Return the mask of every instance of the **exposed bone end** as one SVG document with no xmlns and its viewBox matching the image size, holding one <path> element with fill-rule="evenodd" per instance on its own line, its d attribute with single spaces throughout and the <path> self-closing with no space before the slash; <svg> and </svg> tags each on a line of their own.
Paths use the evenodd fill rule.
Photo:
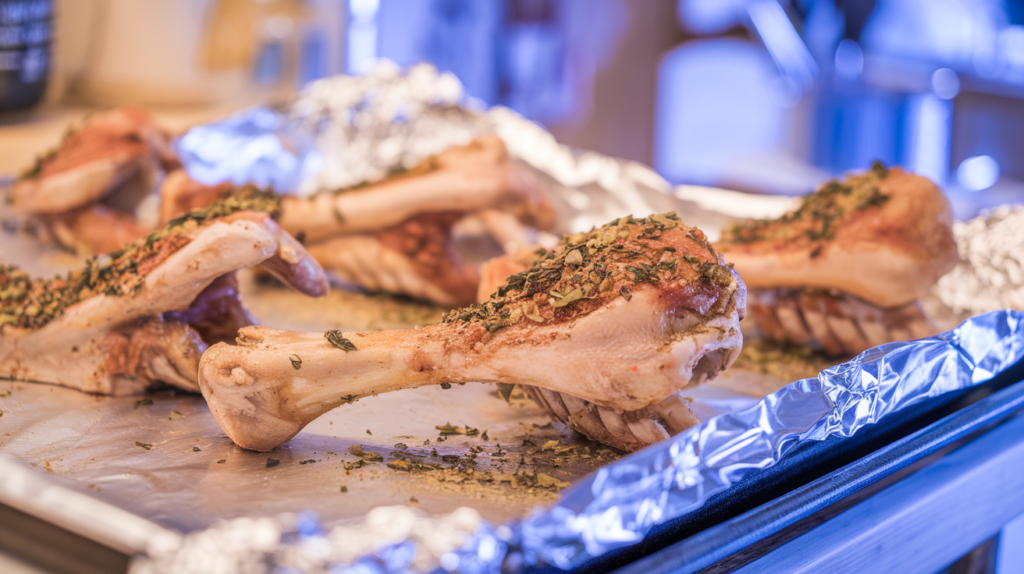
<svg viewBox="0 0 1024 574">
<path fill-rule="evenodd" d="M 303 246 L 293 237 L 282 229 L 272 220 L 268 218 L 265 222 L 275 236 L 278 246 L 274 256 L 263 262 L 262 266 L 277 278 L 301 292 L 312 297 L 325 297 L 329 292 L 329 282 L 323 268 Z"/>
<path fill-rule="evenodd" d="M 417 384 L 415 374 L 395 382 L 393 374 L 388 375 L 389 363 L 400 343 L 372 342 L 376 339 L 388 338 L 388 333 L 351 333 L 350 349 L 340 347 L 323 333 L 305 333 L 255 326 L 238 330 L 237 345 L 216 344 L 203 354 L 198 370 L 200 389 L 217 421 L 232 440 L 241 447 L 252 450 L 267 451 L 290 439 L 309 423 L 324 413 L 344 403 L 350 403 L 361 397 Z M 393 382 L 380 381 L 380 373 Z"/>
<path fill-rule="evenodd" d="M 250 363 L 245 348 L 220 343 L 212 347 L 204 355 L 198 368 L 200 390 L 219 425 L 239 447 L 257 451 L 269 451 L 296 435 L 308 423 L 295 420 L 293 413 L 285 410 L 288 405 L 279 396 L 283 381 L 256 377 L 248 371 L 246 365 Z M 244 338 L 246 329 L 242 329 L 239 336 Z"/>
</svg>

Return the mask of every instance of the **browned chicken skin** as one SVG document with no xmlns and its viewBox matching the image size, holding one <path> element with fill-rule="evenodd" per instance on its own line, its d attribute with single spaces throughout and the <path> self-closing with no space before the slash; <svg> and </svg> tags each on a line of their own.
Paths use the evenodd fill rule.
<svg viewBox="0 0 1024 574">
<path fill-rule="evenodd" d="M 593 414 L 643 411 L 637 416 L 613 416 L 606 435 L 593 436 L 631 449 L 668 435 L 647 425 L 653 411 L 670 427 L 692 424 L 694 420 L 683 402 L 670 399 L 678 389 L 714 377 L 737 357 L 743 341 L 738 324 L 745 305 L 744 284 L 697 230 L 683 225 L 673 213 L 643 219 L 623 218 L 592 232 L 566 237 L 555 251 L 544 252 L 528 270 L 512 276 L 486 303 L 451 311 L 443 323 L 413 330 L 360 333 L 303 333 L 257 327 L 241 329 L 237 346 L 221 344 L 210 347 L 200 363 L 200 387 L 220 425 L 239 446 L 255 450 L 269 450 L 291 438 L 312 420 L 334 407 L 368 396 L 415 386 L 469 382 L 520 383 L 580 399 L 605 410 Z M 615 423 L 628 428 L 631 442 L 617 440 Z"/>
<path fill-rule="evenodd" d="M 826 183 L 815 193 L 805 197 L 800 208 L 775 220 L 756 220 L 726 229 L 716 247 L 734 263 L 750 289 L 749 312 L 767 337 L 815 347 L 833 355 L 856 354 L 874 345 L 932 335 L 936 329 L 924 314 L 918 301 L 958 259 L 952 232 L 952 211 L 942 192 L 928 179 L 876 163 L 870 171 Z"/>
<path fill-rule="evenodd" d="M 0 377 L 59 384 L 88 392 L 106 394 L 133 394 L 158 384 L 168 384 L 188 390 L 197 390 L 198 359 L 208 344 L 231 337 L 237 328 L 253 323 L 239 301 L 234 271 L 261 263 L 288 284 L 311 296 L 326 295 L 328 287 L 322 269 L 295 240 L 277 226 L 272 217 L 277 199 L 264 196 L 236 197 L 180 219 L 145 240 L 127 245 L 121 251 L 92 258 L 83 269 L 51 280 L 35 280 L 12 268 L 0 268 Z"/>
</svg>

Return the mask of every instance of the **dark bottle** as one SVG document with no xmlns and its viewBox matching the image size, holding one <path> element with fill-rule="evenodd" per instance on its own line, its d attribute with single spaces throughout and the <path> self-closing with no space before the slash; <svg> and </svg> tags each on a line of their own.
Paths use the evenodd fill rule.
<svg viewBox="0 0 1024 574">
<path fill-rule="evenodd" d="M 0 0 L 0 110 L 15 110 L 31 107 L 40 101 L 45 91 L 50 64 L 50 53 L 53 17 L 52 0 Z"/>
</svg>

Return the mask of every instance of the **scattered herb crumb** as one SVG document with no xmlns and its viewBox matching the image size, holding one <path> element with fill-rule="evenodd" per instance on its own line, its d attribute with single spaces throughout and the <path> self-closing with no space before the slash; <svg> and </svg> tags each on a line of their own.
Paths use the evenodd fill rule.
<svg viewBox="0 0 1024 574">
<path fill-rule="evenodd" d="M 359 457 L 365 461 L 374 462 L 383 460 L 383 456 L 378 453 L 364 450 L 363 444 L 350 446 L 349 448 L 349 452 L 354 455 Z"/>
<path fill-rule="evenodd" d="M 269 458 L 268 458 L 266 463 L 266 467 L 269 468 L 275 467 L 279 465 L 280 464 L 280 460 Z"/>
<path fill-rule="evenodd" d="M 347 486 L 343 485 L 340 488 L 340 492 L 345 493 L 349 492 Z"/>
<path fill-rule="evenodd" d="M 366 429 L 366 434 L 372 436 L 372 432 L 368 429 Z"/>
<path fill-rule="evenodd" d="M 300 461 L 300 464 L 303 465 L 313 463 L 317 462 L 316 461 L 315 459 L 308 459 Z"/>
<path fill-rule="evenodd" d="M 325 331 L 325 338 L 335 347 L 347 352 L 355 351 L 358 349 L 351 341 L 344 337 L 342 331 L 335 329 Z"/>
<path fill-rule="evenodd" d="M 511 402 L 510 401 L 511 395 L 516 385 L 513 383 L 497 383 L 498 391 L 499 396 L 507 403 Z"/>
<path fill-rule="evenodd" d="M 347 473 L 352 470 L 356 469 L 361 468 L 367 464 L 364 460 L 360 460 L 354 463 L 344 463 L 343 466 Z"/>
<path fill-rule="evenodd" d="M 408 447 L 406 444 L 399 442 L 401 443 L 395 443 L 394 448 L 399 450 L 403 450 L 403 451 L 408 449 Z"/>
<path fill-rule="evenodd" d="M 199 447 L 195 447 L 195 445 L 192 450 L 194 452 L 201 452 L 201 449 Z"/>
<path fill-rule="evenodd" d="M 487 441 L 489 441 L 488 433 L 486 429 L 482 434 L 481 436 L 482 440 Z"/>
<path fill-rule="evenodd" d="M 221 464 L 226 463 L 226 459 L 222 459 L 215 462 L 218 464 Z"/>
<path fill-rule="evenodd" d="M 147 398 L 145 399 L 141 399 L 134 402 L 134 408 L 137 409 L 143 406 L 149 406 L 153 404 L 153 400 Z"/>
<path fill-rule="evenodd" d="M 177 419 L 184 418 L 183 414 L 176 410 L 172 410 L 169 416 L 169 420 L 173 420 Z"/>
<path fill-rule="evenodd" d="M 145 443 L 137 441 L 136 440 L 135 445 L 140 447 L 148 451 L 149 450 L 151 449 L 153 445 L 149 443 Z"/>
<path fill-rule="evenodd" d="M 451 384 L 447 382 L 443 382 L 439 384 L 441 388 L 446 390 L 451 388 Z"/>
<path fill-rule="evenodd" d="M 449 422 L 444 425 L 440 426 L 435 426 L 435 429 L 439 430 L 441 436 L 464 434 L 464 433 L 459 427 L 451 425 Z"/>
<path fill-rule="evenodd" d="M 295 370 L 299 370 L 302 364 L 302 360 L 297 354 L 292 354 L 289 358 L 292 365 Z"/>
<path fill-rule="evenodd" d="M 418 499 L 414 496 L 411 496 L 409 500 L 411 504 L 417 504 L 419 503 Z"/>
</svg>

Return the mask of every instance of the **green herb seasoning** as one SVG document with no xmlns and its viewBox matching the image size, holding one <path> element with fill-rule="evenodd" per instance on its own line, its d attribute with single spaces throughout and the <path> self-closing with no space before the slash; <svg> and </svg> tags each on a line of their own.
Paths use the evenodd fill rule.
<svg viewBox="0 0 1024 574">
<path fill-rule="evenodd" d="M 38 329 L 61 316 L 68 307 L 97 295 L 116 297 L 132 295 L 142 289 L 146 274 L 167 257 L 188 243 L 187 234 L 209 221 L 241 211 L 253 211 L 268 212 L 273 216 L 277 213 L 279 198 L 272 193 L 245 188 L 236 195 L 215 203 L 208 208 L 194 211 L 171 221 L 162 229 L 151 234 L 143 240 L 130 243 L 118 251 L 110 254 L 99 254 L 89 259 L 82 268 L 51 279 L 32 279 L 28 274 L 13 267 L 0 265 L 0 330 L 8 325 L 24 329 Z"/>
<path fill-rule="evenodd" d="M 619 297 L 629 302 L 637 289 L 645 285 L 662 286 L 674 282 L 701 281 L 724 287 L 733 281 L 731 268 L 719 264 L 719 257 L 702 232 L 685 226 L 674 212 L 641 218 L 625 217 L 588 232 L 564 236 L 554 250 L 539 249 L 529 269 L 509 277 L 486 302 L 450 311 L 442 318 L 445 323 L 478 323 L 491 333 L 525 321 L 537 324 L 553 323 L 594 311 L 605 303 Z"/>
<path fill-rule="evenodd" d="M 883 205 L 890 198 L 879 190 L 879 184 L 889 176 L 889 169 L 879 161 L 875 161 L 869 170 L 856 175 L 852 175 L 841 181 L 833 179 L 823 184 L 817 191 L 802 198 L 799 207 L 777 219 L 759 219 L 734 225 L 723 230 L 722 243 L 742 244 L 766 241 L 826 241 L 834 239 L 840 221 L 845 217 L 862 210 Z"/>
<path fill-rule="evenodd" d="M 355 345 L 348 339 L 344 337 L 342 332 L 336 329 L 332 329 L 325 332 L 325 337 L 331 345 L 346 352 L 356 351 L 357 349 Z"/>
<path fill-rule="evenodd" d="M 369 462 L 383 461 L 383 457 L 380 453 L 364 450 L 363 445 L 354 445 L 348 448 L 350 453 L 362 459 L 360 462 L 364 461 Z"/>
</svg>

